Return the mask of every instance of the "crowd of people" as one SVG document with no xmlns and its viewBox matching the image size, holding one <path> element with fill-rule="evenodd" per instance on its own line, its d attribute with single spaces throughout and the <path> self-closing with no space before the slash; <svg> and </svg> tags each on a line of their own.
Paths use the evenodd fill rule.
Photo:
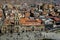
<svg viewBox="0 0 60 40">
<path fill-rule="evenodd" d="M 31 25 L 38 26 L 43 25 L 47 27 L 46 25 L 55 24 L 57 22 L 59 22 L 60 24 L 60 11 L 59 7 L 60 7 L 59 5 L 57 5 L 50 3 L 39 3 L 35 4 L 37 3 L 33 4 L 23 3 L 19 5 L 14 5 L 7 3 L 3 5 L 2 5 L 0 9 L 3 11 L 1 12 L 0 13 L 0 18 L 2 18 L 3 16 L 4 21 L 4 25 L 11 25 L 11 24 L 15 25 L 19 25 L 22 24 L 20 25 L 31 26 Z M 48 26 L 48 28 L 52 28 L 53 26 Z M 16 24 L 15 22 L 16 20 Z M 3 13 L 2 14 L 2 12 L 3 12 Z M 55 27 L 56 26 L 54 26 L 54 27 Z"/>
</svg>

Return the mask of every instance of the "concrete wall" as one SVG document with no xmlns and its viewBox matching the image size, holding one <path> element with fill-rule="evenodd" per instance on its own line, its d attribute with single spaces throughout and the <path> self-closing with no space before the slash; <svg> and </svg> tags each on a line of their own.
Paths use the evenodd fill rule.
<svg viewBox="0 0 60 40">
<path fill-rule="evenodd" d="M 4 3 L 4 1 L 6 1 L 10 3 L 17 3 L 18 4 L 22 2 L 22 3 L 25 2 L 30 3 L 41 2 L 53 2 L 54 1 L 56 4 L 56 2 L 59 3 L 60 1 L 60 0 L 5 0 L 0 0 L 0 3 Z"/>
</svg>

